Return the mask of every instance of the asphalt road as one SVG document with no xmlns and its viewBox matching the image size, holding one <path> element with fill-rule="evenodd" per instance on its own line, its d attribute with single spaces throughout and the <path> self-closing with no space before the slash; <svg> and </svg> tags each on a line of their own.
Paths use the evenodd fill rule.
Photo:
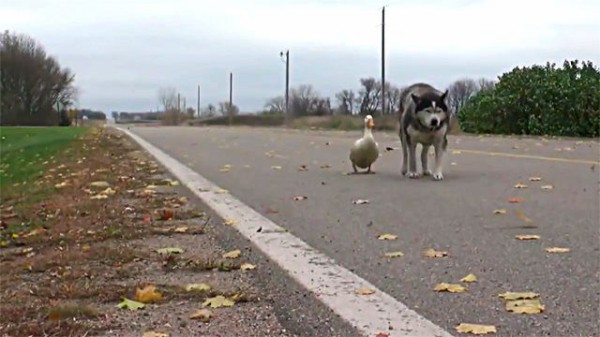
<svg viewBox="0 0 600 337">
<path fill-rule="evenodd" d="M 455 326 L 462 322 L 496 325 L 499 336 L 600 336 L 598 324 L 600 296 L 600 202 L 599 197 L 600 147 L 597 141 L 571 139 L 561 140 L 539 138 L 451 136 L 445 161 L 444 180 L 436 183 L 428 177 L 412 180 L 400 176 L 401 153 L 397 136 L 392 133 L 375 133 L 382 154 L 373 167 L 374 175 L 343 175 L 351 170 L 348 155 L 350 145 L 362 132 L 305 131 L 261 128 L 131 127 L 132 131 L 230 192 L 234 196 L 303 240 L 453 334 Z M 506 291 L 533 291 L 539 293 L 546 310 L 538 315 L 520 315 L 506 312 L 503 302 L 497 295 Z M 441 293 L 432 290 L 440 282 L 456 283 L 471 272 L 479 278 L 465 293 Z M 421 253 L 426 248 L 448 251 L 448 258 L 424 258 Z M 546 247 L 568 247 L 571 251 L 562 255 L 544 252 Z M 538 234 L 540 240 L 522 241 L 514 239 L 518 234 Z M 403 251 L 405 256 L 389 260 L 382 256 L 386 251 Z M 377 241 L 377 236 L 384 233 L 399 235 L 396 241 Z M 532 220 L 533 229 L 515 214 L 518 209 Z M 353 205 L 355 199 L 369 199 L 369 204 Z M 507 215 L 493 215 L 495 209 L 507 209 Z M 509 203 L 506 198 L 523 198 L 523 203 Z M 296 195 L 308 196 L 305 201 L 293 201 Z M 528 188 L 516 189 L 514 184 L 527 184 Z M 543 190 L 541 185 L 553 185 L 553 190 Z M 228 172 L 219 171 L 225 165 L 232 165 Z M 532 176 L 541 177 L 542 181 L 528 181 Z M 309 170 L 298 171 L 303 164 Z"/>
</svg>

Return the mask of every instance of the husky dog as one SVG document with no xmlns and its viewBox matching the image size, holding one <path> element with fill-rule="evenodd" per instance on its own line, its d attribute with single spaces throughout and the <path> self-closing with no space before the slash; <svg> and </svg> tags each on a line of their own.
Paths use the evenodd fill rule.
<svg viewBox="0 0 600 337">
<path fill-rule="evenodd" d="M 432 175 L 434 180 L 439 181 L 443 179 L 442 166 L 443 155 L 447 147 L 447 137 L 450 115 L 445 101 L 448 91 L 440 92 L 430 85 L 425 83 L 415 83 L 403 90 L 400 97 L 399 121 L 400 123 L 399 134 L 402 145 L 403 159 L 401 173 L 411 178 L 418 178 L 416 152 L 416 147 L 419 142 L 422 146 L 421 157 L 421 163 L 423 175 Z M 428 149 L 433 145 L 435 152 L 435 166 L 432 174 L 428 167 Z"/>
</svg>

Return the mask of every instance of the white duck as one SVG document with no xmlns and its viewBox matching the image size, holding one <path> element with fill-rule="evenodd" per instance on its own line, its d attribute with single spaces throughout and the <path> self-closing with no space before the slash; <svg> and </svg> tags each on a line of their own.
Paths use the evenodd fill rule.
<svg viewBox="0 0 600 337">
<path fill-rule="evenodd" d="M 358 173 L 357 167 L 364 169 L 367 168 L 366 173 L 371 173 L 371 165 L 375 162 L 379 155 L 378 143 L 375 140 L 372 133 L 372 129 L 374 126 L 373 116 L 367 115 L 364 120 L 365 125 L 363 137 L 355 141 L 351 148 L 349 157 L 355 174 Z"/>
</svg>

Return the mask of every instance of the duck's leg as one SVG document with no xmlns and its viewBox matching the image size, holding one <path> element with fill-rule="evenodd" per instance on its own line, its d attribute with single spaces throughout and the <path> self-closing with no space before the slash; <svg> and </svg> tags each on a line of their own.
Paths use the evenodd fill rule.
<svg viewBox="0 0 600 337">
<path fill-rule="evenodd" d="M 367 170 L 366 173 L 367 174 L 375 174 L 375 172 L 373 171 L 371 171 L 371 165 L 369 165 Z"/>
</svg>

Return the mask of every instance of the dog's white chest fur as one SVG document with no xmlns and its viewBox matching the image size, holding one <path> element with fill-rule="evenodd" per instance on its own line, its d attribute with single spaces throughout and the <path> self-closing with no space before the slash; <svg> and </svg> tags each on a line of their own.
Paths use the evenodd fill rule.
<svg viewBox="0 0 600 337">
<path fill-rule="evenodd" d="M 431 132 L 424 132 L 413 128 L 411 124 L 407 128 L 407 133 L 411 138 L 415 142 L 420 143 L 426 145 L 432 145 L 438 139 L 443 138 L 446 131 L 446 124 L 438 130 Z"/>
</svg>

